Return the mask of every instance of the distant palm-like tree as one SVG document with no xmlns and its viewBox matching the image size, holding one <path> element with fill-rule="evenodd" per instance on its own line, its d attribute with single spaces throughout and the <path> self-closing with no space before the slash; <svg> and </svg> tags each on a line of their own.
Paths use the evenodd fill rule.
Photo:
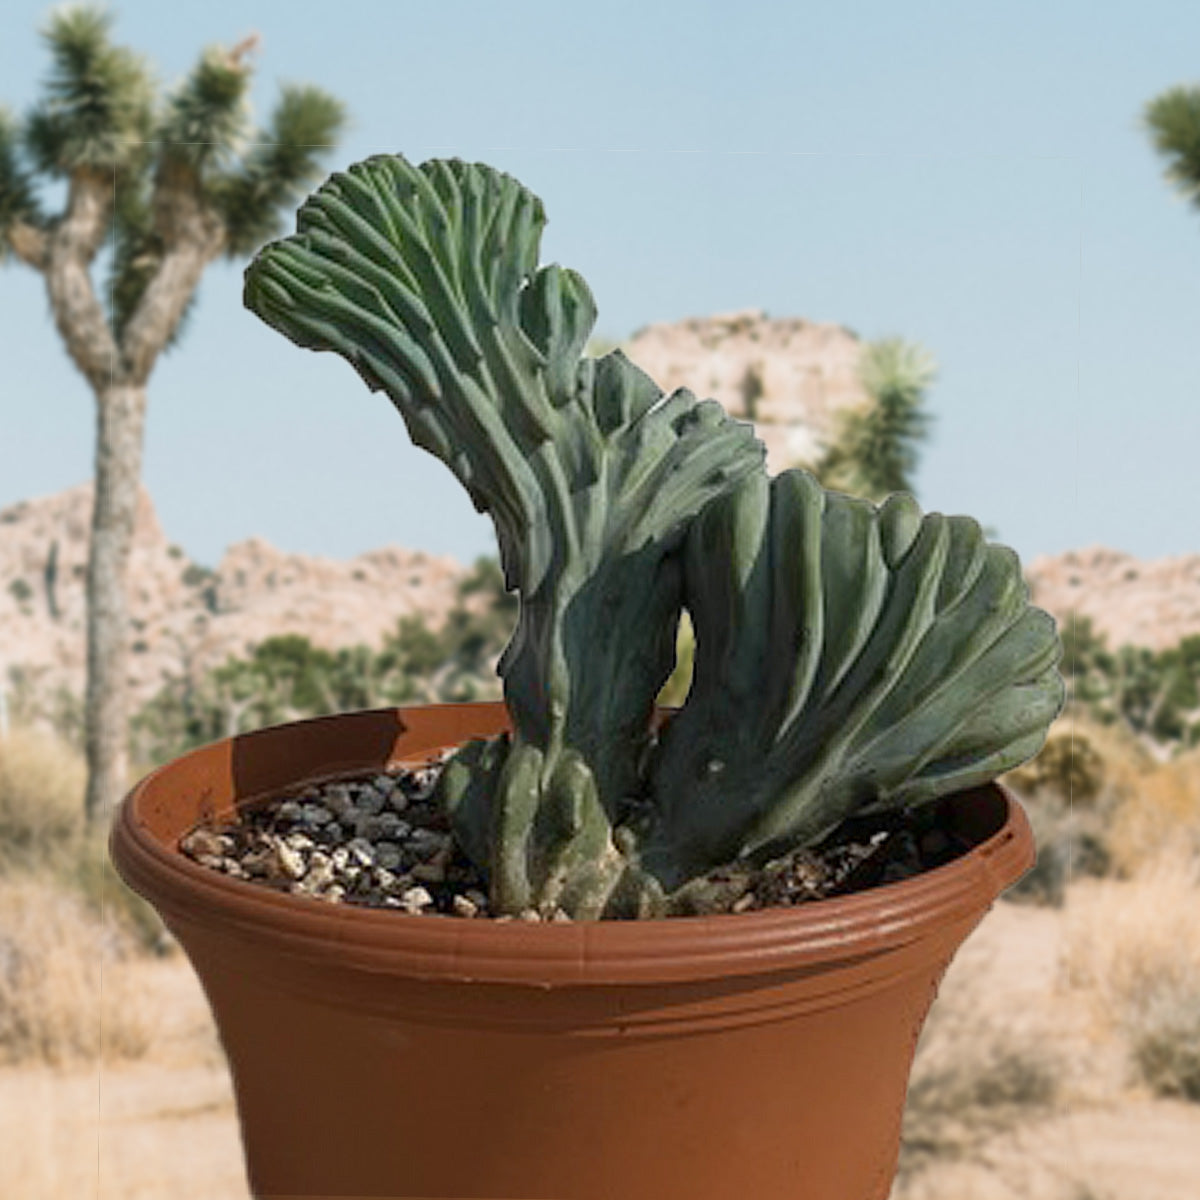
<svg viewBox="0 0 1200 1200">
<path fill-rule="evenodd" d="M 1145 122 L 1155 149 L 1167 160 L 1166 176 L 1190 202 L 1200 207 L 1200 86 L 1175 86 L 1151 100 L 1144 111 Z"/>
<path fill-rule="evenodd" d="M 51 313 L 68 354 L 94 395 L 96 405 L 95 492 L 88 571 L 86 730 L 88 815 L 102 820 L 120 796 L 126 770 L 126 580 L 139 488 L 148 379 L 160 354 L 176 340 L 205 267 L 220 257 L 243 258 L 280 229 L 281 214 L 291 208 L 318 172 L 318 154 L 334 140 L 345 121 L 341 103 L 316 87 L 285 86 L 266 130 L 251 132 L 247 105 L 253 37 L 228 50 L 210 47 L 175 91 L 160 96 L 142 57 L 110 41 L 110 17 L 91 7 L 56 9 L 44 32 L 53 64 L 41 100 L 21 122 L 0 111 L 0 259 L 14 258 L 37 271 L 45 281 Z M 38 201 L 40 181 L 63 181 L 67 186 L 61 212 L 47 213 Z M 91 270 L 106 245 L 111 253 L 107 285 L 98 289 Z"/>
<path fill-rule="evenodd" d="M 927 436 L 932 419 L 924 409 L 926 393 L 935 376 L 937 367 L 931 354 L 922 347 L 897 338 L 868 343 L 863 349 L 858 373 L 870 400 L 864 407 L 842 410 L 839 415 L 839 429 L 832 445 L 814 470 L 825 487 L 878 501 L 897 491 L 914 491 L 912 478 L 917 466 L 919 445 Z"/>
</svg>

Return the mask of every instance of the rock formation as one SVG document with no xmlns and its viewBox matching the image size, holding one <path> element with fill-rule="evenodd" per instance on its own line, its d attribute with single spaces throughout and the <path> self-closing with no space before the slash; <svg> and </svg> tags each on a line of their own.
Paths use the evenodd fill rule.
<svg viewBox="0 0 1200 1200">
<path fill-rule="evenodd" d="M 378 645 L 402 616 L 418 615 L 436 626 L 453 606 L 464 569 L 455 560 L 389 546 L 345 561 L 285 553 L 256 538 L 232 546 L 214 571 L 196 565 L 179 547 L 169 544 L 145 490 L 140 499 L 130 573 L 132 583 L 129 675 L 134 709 L 155 693 L 166 678 L 186 670 L 203 670 L 250 651 L 255 644 L 276 633 L 299 633 L 326 649 L 361 643 Z M 91 502 L 90 484 L 51 496 L 23 502 L 0 511 L 0 677 L 17 668 L 39 695 L 82 694 L 85 668 L 85 582 Z"/>
<path fill-rule="evenodd" d="M 823 454 L 836 434 L 836 413 L 843 408 L 865 406 L 870 400 L 857 374 L 862 342 L 843 326 L 795 318 L 771 319 L 759 310 L 652 325 L 639 330 L 624 347 L 629 357 L 667 391 L 683 386 L 703 398 L 715 398 L 730 412 L 754 422 L 768 452 L 768 467 L 773 473 L 797 465 L 813 465 Z"/>
<path fill-rule="evenodd" d="M 1095 631 L 1104 635 L 1110 647 L 1128 643 L 1159 650 L 1175 646 L 1185 636 L 1200 634 L 1200 553 L 1146 561 L 1116 550 L 1094 547 L 1035 559 L 1025 567 L 1034 602 L 1062 619 L 1072 611 L 1089 618 Z"/>
</svg>

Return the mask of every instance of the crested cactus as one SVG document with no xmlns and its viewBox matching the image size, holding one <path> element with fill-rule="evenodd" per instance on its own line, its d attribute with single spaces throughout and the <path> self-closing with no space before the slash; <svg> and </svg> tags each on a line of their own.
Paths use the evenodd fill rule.
<svg viewBox="0 0 1200 1200">
<path fill-rule="evenodd" d="M 486 166 L 379 156 L 335 175 L 300 208 L 295 235 L 266 246 L 246 272 L 246 304 L 303 347 L 336 351 L 399 408 L 414 441 L 443 460 L 495 523 L 507 585 L 521 597 L 517 630 L 500 663 L 513 734 L 463 746 L 444 771 L 439 790 L 462 848 L 487 872 L 497 911 L 561 907 L 578 917 L 659 912 L 687 882 L 722 864 L 815 843 L 850 816 L 922 803 L 993 777 L 1035 753 L 1063 699 L 1053 622 L 1029 604 L 1014 554 L 985 543 L 974 521 L 921 514 L 910 497 L 894 496 L 881 507 L 826 491 L 802 471 L 768 479 L 752 429 L 684 390 L 665 395 L 617 350 L 595 361 L 582 353 L 596 316 L 591 294 L 577 273 L 537 263 L 543 206 L 516 181 Z M 676 627 L 685 607 L 696 627 L 696 675 L 688 701 L 660 737 L 651 733 L 654 699 L 673 666 Z"/>
</svg>

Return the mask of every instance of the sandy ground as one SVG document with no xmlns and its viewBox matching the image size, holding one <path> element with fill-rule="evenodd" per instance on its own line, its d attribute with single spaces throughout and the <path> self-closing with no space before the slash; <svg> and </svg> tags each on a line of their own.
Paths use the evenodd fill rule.
<svg viewBox="0 0 1200 1200">
<path fill-rule="evenodd" d="M 939 1164 L 897 1192 L 898 1200 L 1196 1200 L 1200 1195 L 1200 1114 L 1194 1106 L 1145 1100 L 1124 1103 L 1107 1110 L 1062 1114 L 993 1143 L 984 1150 L 981 1161 Z"/>
<path fill-rule="evenodd" d="M 158 1035 L 153 1060 L 130 1065 L 66 1071 L 31 1068 L 0 1070 L 0 1198 L 15 1200 L 248 1200 L 230 1081 L 200 987 L 185 960 L 176 958 L 163 962 L 139 964 L 140 982 L 154 1002 Z"/>
<path fill-rule="evenodd" d="M 1057 987 L 1059 945 L 1065 920 L 1061 911 L 999 903 L 973 935 L 947 974 L 941 993 L 950 1003 L 955 989 L 969 983 L 971 996 L 980 999 L 979 1019 L 1002 1023 L 1015 1031 L 1032 1027 L 1047 1033 L 1064 1075 L 1057 1112 L 1036 1116 L 1027 1123 L 988 1142 L 970 1161 L 938 1162 L 895 1188 L 892 1200 L 1200 1200 L 1200 1105 L 1155 1099 L 1130 1083 L 1124 1049 L 1098 1027 L 1083 997 Z M 1079 903 L 1085 893 L 1075 892 L 1069 902 Z"/>
<path fill-rule="evenodd" d="M 1127 1087 L 1120 1048 L 1101 1037 L 1078 999 L 1054 989 L 1062 916 L 1052 911 L 1000 904 L 977 931 L 952 968 L 942 991 L 949 1004 L 955 989 L 970 983 L 972 995 L 983 997 L 991 1019 L 1017 1030 L 1031 1020 L 1052 1031 L 1067 1074 L 1060 1110 L 988 1141 L 972 1160 L 937 1162 L 897 1187 L 894 1200 L 1198 1200 L 1200 1196 L 1200 1106 L 1154 1100 Z M 153 1061 L 127 1066 L 65 1072 L 26 1068 L 0 1070 L 0 1197 L 19 1200 L 247 1200 L 230 1085 L 200 990 L 185 961 L 178 958 L 139 967 L 144 988 L 154 1000 L 159 1032 Z"/>
</svg>

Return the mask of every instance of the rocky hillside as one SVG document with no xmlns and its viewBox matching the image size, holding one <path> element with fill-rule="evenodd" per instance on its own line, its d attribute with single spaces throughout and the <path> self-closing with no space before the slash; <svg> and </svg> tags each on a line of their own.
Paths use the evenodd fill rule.
<svg viewBox="0 0 1200 1200">
<path fill-rule="evenodd" d="M 1050 557 L 1038 557 L 1025 568 L 1035 603 L 1061 618 L 1071 611 L 1090 618 L 1094 630 L 1105 635 L 1110 646 L 1128 643 L 1162 650 L 1174 646 L 1185 636 L 1200 634 L 1200 553 L 1146 561 L 1101 546 Z"/>
<path fill-rule="evenodd" d="M 142 493 L 134 552 L 130 676 L 136 703 L 148 699 L 171 673 L 214 666 L 276 633 L 297 632 L 328 649 L 363 642 L 377 646 L 403 615 L 418 615 L 437 625 L 453 605 L 463 568 L 453 560 L 390 546 L 344 561 L 281 552 L 258 538 L 233 545 L 214 571 L 199 567 L 165 538 L 148 495 Z M 0 673 L 18 667 L 44 697 L 61 687 L 81 695 L 84 675 L 84 587 L 90 491 L 89 485 L 0 510 Z M 1072 610 L 1088 615 L 1113 646 L 1126 642 L 1163 649 L 1200 630 L 1200 554 L 1144 562 L 1102 547 L 1036 559 L 1027 568 L 1034 601 L 1062 619 Z"/>
<path fill-rule="evenodd" d="M 149 698 L 169 674 L 216 665 L 276 633 L 296 632 L 327 648 L 364 642 L 377 646 L 403 615 L 420 615 L 436 625 L 454 604 L 463 569 L 456 561 L 390 546 L 344 561 L 285 553 L 256 538 L 232 546 L 214 571 L 197 565 L 178 547 L 168 543 L 146 492 L 140 500 L 132 563 L 130 680 L 135 705 Z M 83 693 L 85 580 L 92 487 L 86 485 L 0 510 L 0 677 L 17 666 L 44 697 L 61 687 L 76 695 Z"/>
<path fill-rule="evenodd" d="M 794 318 L 772 319 L 758 309 L 724 315 L 690 319 L 671 324 L 654 324 L 639 330 L 624 347 L 629 357 L 667 391 L 684 386 L 702 398 L 716 398 L 729 412 L 753 422 L 768 451 L 768 466 L 773 472 L 818 461 L 835 435 L 836 413 L 843 408 L 863 406 L 870 401 L 857 375 L 862 342 L 843 326 Z"/>
</svg>

